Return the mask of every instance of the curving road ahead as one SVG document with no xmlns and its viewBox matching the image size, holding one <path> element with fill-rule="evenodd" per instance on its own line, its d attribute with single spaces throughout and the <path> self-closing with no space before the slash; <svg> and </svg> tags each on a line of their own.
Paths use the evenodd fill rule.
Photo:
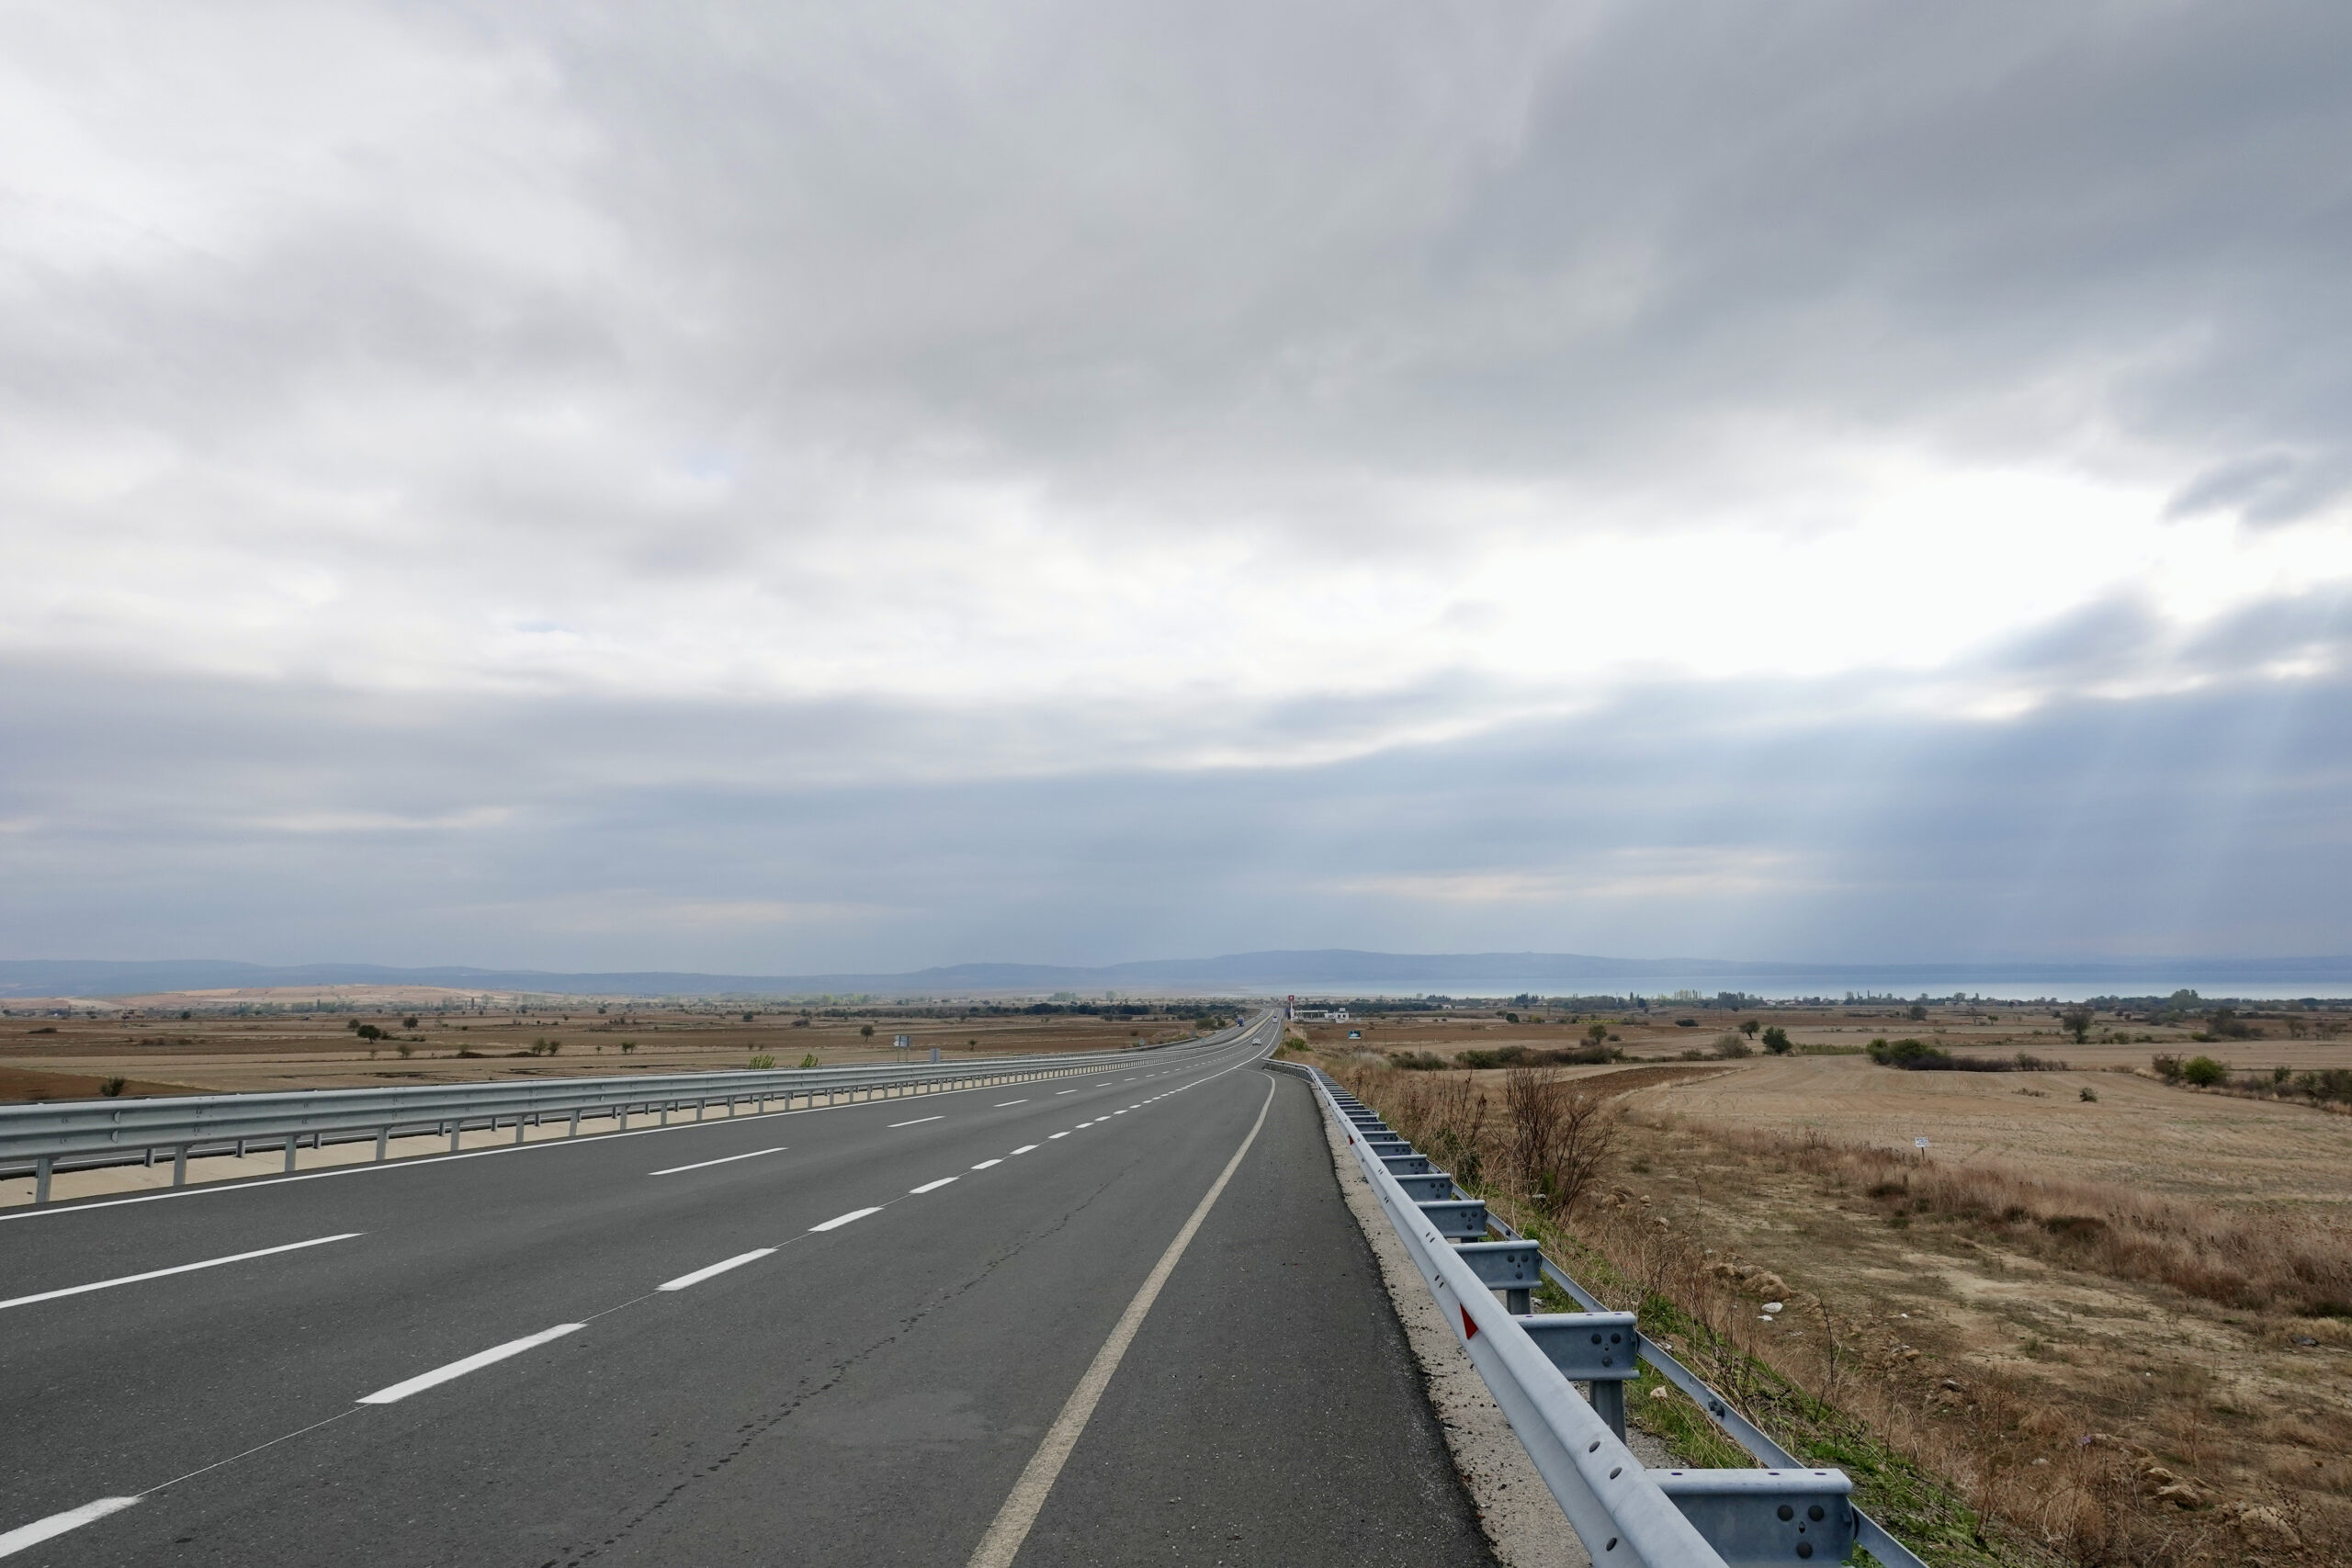
<svg viewBox="0 0 2352 1568">
<path fill-rule="evenodd" d="M 1148 1054 L 1101 1076 L 530 1145 L 500 1158 L 419 1159 L 0 1217 L 0 1551 L 17 1564 L 701 1564 L 1490 1563 L 1365 1246 L 1341 1201 L 1305 1085 L 1259 1066 L 1280 1028 L 1271 1014 L 1222 1051 Z"/>
</svg>

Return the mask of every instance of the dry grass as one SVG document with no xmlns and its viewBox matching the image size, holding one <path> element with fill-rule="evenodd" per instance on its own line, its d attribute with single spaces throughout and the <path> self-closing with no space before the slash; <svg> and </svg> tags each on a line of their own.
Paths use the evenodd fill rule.
<svg viewBox="0 0 2352 1568">
<path fill-rule="evenodd" d="M 1863 1423 L 1878 1443 L 1951 1480 L 1992 1521 L 1998 1557 L 2104 1568 L 2131 1564 L 2342 1563 L 2352 1555 L 2352 1395 L 2332 1347 L 2352 1346 L 2352 1320 L 2294 1315 L 2352 1296 L 2352 1243 L 2321 1217 L 2276 1205 L 2238 1208 L 1979 1161 L 1961 1168 L 1812 1134 L 1715 1125 L 1652 1113 L 1626 1117 L 1617 1180 L 1601 1182 L 1551 1231 L 1615 1285 L 1600 1292 L 1616 1307 L 1667 1307 L 1680 1325 L 1670 1348 L 1773 1427 L 1752 1368 L 1759 1362 L 1813 1399 Z M 1419 1114 L 1423 1134 L 1453 1140 L 1446 1163 L 1516 1222 L 1544 1219 L 1512 1191 L 1510 1105 L 1464 1075 L 1396 1073 L 1358 1061 L 1330 1065 L 1393 1121 Z M 1974 1561 L 1964 1542 L 1930 1560 Z"/>
<path fill-rule="evenodd" d="M 1893 1215 L 1933 1213 L 1966 1222 L 2024 1252 L 2120 1279 L 2164 1285 L 2226 1305 L 2307 1316 L 2352 1318 L 2352 1234 L 2312 1215 L 2264 1207 L 2227 1210 L 2102 1183 L 2046 1178 L 1990 1165 L 1950 1166 L 1910 1153 L 1832 1140 L 1812 1133 L 1792 1135 L 1756 1129 L 1709 1127 L 1705 1134 L 1717 1145 L 1797 1168 L 1860 1190 Z"/>
</svg>

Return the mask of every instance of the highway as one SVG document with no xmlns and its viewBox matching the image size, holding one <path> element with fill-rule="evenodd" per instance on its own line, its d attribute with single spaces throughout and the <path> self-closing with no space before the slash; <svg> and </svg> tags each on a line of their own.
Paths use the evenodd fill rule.
<svg viewBox="0 0 2352 1568">
<path fill-rule="evenodd" d="M 1306 1086 L 1260 1066 L 1280 1027 L 1270 1014 L 1223 1050 L 1145 1054 L 1102 1075 L 533 1144 L 499 1158 L 430 1158 L 184 1190 L 166 1200 L 96 1200 L 0 1218 L 0 1554 L 17 1563 L 705 1564 L 1490 1563 L 1362 1235 L 1341 1201 Z"/>
</svg>

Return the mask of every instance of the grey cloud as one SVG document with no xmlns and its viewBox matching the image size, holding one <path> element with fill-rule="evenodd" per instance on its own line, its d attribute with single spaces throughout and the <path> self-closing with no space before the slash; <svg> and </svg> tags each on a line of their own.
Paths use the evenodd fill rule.
<svg viewBox="0 0 2352 1568">
<path fill-rule="evenodd" d="M 595 385 L 765 472 L 799 442 L 866 450 L 895 462 L 996 463 L 1090 491 L 1340 473 L 1368 460 L 1387 470 L 1634 476 L 1669 452 L 1705 457 L 1728 421 L 1772 413 L 2009 452 L 2046 438 L 2052 383 L 2086 427 L 2105 421 L 2225 465 L 2290 446 L 2329 473 L 2343 460 L 2347 171 L 2352 114 L 2335 77 L 2352 21 L 2324 6 L 2061 10 L 2021 5 L 1947 13 L 1841 5 L 1768 13 L 1721 6 L 1340 9 L 1137 5 L 826 16 L 709 6 L 664 11 L 448 12 L 417 29 L 437 49 L 471 37 L 546 66 L 534 111 L 572 128 L 578 145 L 509 173 L 578 208 L 613 254 L 584 266 L 484 257 L 391 204 L 279 213 L 261 248 L 153 270 L 47 276 L 8 330 L 18 389 L 133 408 L 179 386 L 171 421 L 277 420 L 331 371 L 419 399 L 453 459 L 474 397 L 548 400 Z M 487 505 L 463 458 L 442 482 Z"/>
<path fill-rule="evenodd" d="M 1105 746 L 1078 763 L 1091 715 L 882 713 L 864 705 L 782 706 L 483 699 L 467 705 L 97 679 L 6 682 L 8 731 L 30 739 L 0 796 L 0 943 L 20 955 L 226 953 L 264 958 L 714 967 L 758 973 L 915 966 L 945 956 L 1088 962 L 1317 942 L 1427 952 L 1521 944 L 1570 951 L 1884 960 L 2177 952 L 2325 953 L 2352 945 L 2338 891 L 2352 862 L 2342 802 L 2352 771 L 2342 669 L 2332 680 L 2243 679 L 2178 696 L 2052 705 L 2009 723 L 1889 712 L 1849 682 L 1658 687 L 1585 715 L 1304 765 L 1166 770 L 1147 748 Z M 1056 767 L 983 777 L 912 767 L 922 754 L 1023 727 L 1057 734 Z M 2112 626 L 2033 657 L 2139 662 Z M 2251 616 L 2228 636 L 2256 670 L 2278 617 Z M 1286 729 L 1295 713 L 1227 714 L 1227 728 Z M 797 759 L 850 755 L 859 766 L 829 773 Z"/>
<path fill-rule="evenodd" d="M 1600 525 L 1567 502 L 1498 523 L 1421 489 L 1558 484 L 1667 533 L 1702 516 L 1828 530 L 1851 520 L 1789 478 L 1850 442 L 1928 452 L 1958 468 L 2085 470 L 2259 526 L 2334 516 L 2352 473 L 2352 14 L 2337 6 L 1170 4 L 893 9 L 458 6 L 316 8 L 368 24 L 372 52 L 230 18 L 173 41 L 166 12 L 99 40 L 58 44 L 85 8 L 18 11 L 7 51 L 171 200 L 92 178 L 39 197 L 0 189 L 0 503 L 31 551 L 28 602 L 78 543 L 109 562 L 181 548 L 246 575 L 331 578 L 337 615 L 397 626 L 441 598 L 529 645 L 514 664 L 437 686 L 195 672 L 209 643 L 137 648 L 105 664 L 75 638 L 121 609 L 107 570 L 35 633 L 11 628 L 0 713 L 0 944 L 17 952 L 864 970 L 975 957 L 1098 960 L 1330 943 L 1898 958 L 2103 945 L 2342 949 L 2346 607 L 2332 592 L 2283 592 L 2205 626 L 2167 620 L 2136 587 L 1985 653 L 1817 681 L 1513 682 L 1430 660 L 1371 689 L 1270 679 L 1260 695 L 1204 681 L 1148 697 L 743 695 L 837 649 L 746 657 L 693 689 L 617 696 L 578 671 L 566 642 L 627 625 L 657 589 L 669 614 L 748 626 L 846 605 L 954 626 L 954 581 L 909 586 L 937 541 L 978 536 L 937 493 L 957 484 L 1010 498 L 1035 535 L 1250 546 L 1227 584 L 1368 564 L 1411 578 L 1510 530 L 1555 536 Z M 155 68 L 162 51 L 260 96 L 306 88 L 254 144 L 175 162 L 235 105 Z M 1591 594 L 1677 608 L 1672 581 L 1508 586 L 1572 618 Z M 1088 587 L 990 584 L 1024 623 L 1046 624 Z M 1181 629 L 1217 589 L 1171 589 L 1158 615 Z M 157 95 L 146 116 L 91 86 L 117 73 Z M 2025 694 L 2022 717 L 1966 716 L 1987 694 Z M 794 553 L 814 542 L 896 543 L 889 554 Z M 942 677 L 988 658 L 943 634 Z"/>
</svg>

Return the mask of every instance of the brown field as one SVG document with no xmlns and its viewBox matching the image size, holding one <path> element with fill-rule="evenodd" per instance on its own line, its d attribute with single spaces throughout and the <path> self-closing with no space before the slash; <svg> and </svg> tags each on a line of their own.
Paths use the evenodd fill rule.
<svg viewBox="0 0 2352 1568">
<path fill-rule="evenodd" d="M 759 1054 L 790 1067 L 812 1054 L 824 1065 L 892 1058 L 892 1035 L 910 1034 L 913 1053 L 1020 1054 L 1109 1049 L 1141 1040 L 1164 1041 L 1193 1033 L 1191 1021 L 1158 1012 L 1131 1021 L 1057 1015 L 1045 1017 L 881 1006 L 852 1009 L 668 1007 L 579 999 L 546 1009 L 462 1014 L 432 1010 L 440 995 L 416 992 L 388 1010 L 237 1018 L 157 1005 L 122 1016 L 0 1019 L 0 1102 L 91 1097 L 105 1077 L 124 1077 L 126 1094 L 259 1091 L 740 1068 Z M 348 1027 L 355 1021 L 380 1027 L 390 1038 L 363 1042 Z M 553 1055 L 531 1053 L 538 1041 L 560 1046 Z"/>
<path fill-rule="evenodd" d="M 1813 1015 L 1790 1029 L 1800 1047 L 1857 1044 L 1877 1034 L 2066 1059 L 2063 1073 L 1896 1072 L 1857 1055 L 1760 1056 L 1690 1068 L 1580 1066 L 1547 1069 L 1617 1097 L 1623 1117 L 1613 1172 L 1566 1221 L 1576 1238 L 1721 1335 L 1951 1481 L 1999 1523 L 1989 1550 L 2001 1560 L 2079 1564 L 2352 1562 L 2352 1118 L 2304 1105 L 2211 1095 L 2134 1075 L 2155 1051 L 2201 1052 L 2242 1067 L 2352 1066 L 2352 1041 L 2309 1036 L 2191 1043 L 2186 1031 L 2130 1027 L 2156 1040 L 2076 1046 L 2047 1015 L 1984 1023 Z M 1396 1072 L 1382 1066 L 1389 1052 L 1563 1045 L 1577 1029 L 1453 1019 L 1375 1021 L 1358 1043 L 1331 1026 L 1307 1025 L 1324 1061 L 1377 1105 L 1460 1075 L 1483 1090 L 1499 1145 L 1505 1073 Z M 1669 1060 L 1721 1033 L 1720 1014 L 1712 1029 L 1620 1028 L 1629 1057 Z M 1788 1305 L 1767 1320 L 1742 1271 Z"/>
</svg>

